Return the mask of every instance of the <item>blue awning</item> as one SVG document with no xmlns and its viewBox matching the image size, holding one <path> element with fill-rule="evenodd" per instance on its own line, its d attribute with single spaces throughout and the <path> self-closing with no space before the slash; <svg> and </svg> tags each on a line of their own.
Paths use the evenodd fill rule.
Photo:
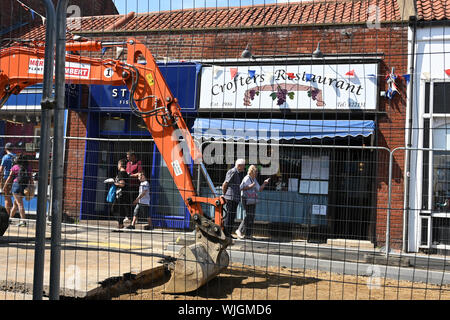
<svg viewBox="0 0 450 320">
<path fill-rule="evenodd" d="M 301 139 L 345 137 L 350 136 L 354 137 L 361 136 L 366 137 L 372 135 L 375 129 L 375 122 L 368 120 L 294 120 L 272 119 L 220 119 L 198 118 L 194 123 L 192 135 L 197 138 L 235 140 L 253 140 L 258 141 L 262 140 Z"/>
</svg>

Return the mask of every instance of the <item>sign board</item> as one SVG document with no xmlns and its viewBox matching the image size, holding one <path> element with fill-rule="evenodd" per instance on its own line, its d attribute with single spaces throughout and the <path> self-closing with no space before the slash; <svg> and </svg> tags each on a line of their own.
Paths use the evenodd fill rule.
<svg viewBox="0 0 450 320">
<path fill-rule="evenodd" d="M 199 65 L 192 63 L 170 63 L 166 64 L 157 64 L 160 70 L 173 95 L 177 98 L 180 106 L 183 113 L 196 112 L 197 86 L 197 82 Z M 94 110 L 111 111 L 130 111 L 129 102 L 129 98 L 130 92 L 126 86 L 96 85 L 90 85 L 90 109 Z M 154 79 L 147 78 L 148 81 L 154 81 Z"/>
<path fill-rule="evenodd" d="M 239 110 L 310 110 L 377 110 L 377 80 L 378 64 L 373 64 L 345 64 L 323 65 L 300 65 L 248 66 L 230 67 L 214 66 L 202 68 L 201 88 L 199 109 L 232 111 Z"/>
<path fill-rule="evenodd" d="M 91 65 L 83 63 L 70 62 L 66 61 L 65 64 L 65 76 L 69 78 L 88 79 L 90 78 Z M 44 59 L 30 58 L 29 63 L 28 73 L 33 74 L 44 75 Z"/>
</svg>

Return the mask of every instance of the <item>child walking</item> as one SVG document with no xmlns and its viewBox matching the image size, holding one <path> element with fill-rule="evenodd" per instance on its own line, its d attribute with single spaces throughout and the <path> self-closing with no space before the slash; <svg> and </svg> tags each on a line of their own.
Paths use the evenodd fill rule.
<svg viewBox="0 0 450 320">
<path fill-rule="evenodd" d="M 152 230 L 153 228 L 151 219 L 149 211 L 150 197 L 150 185 L 146 178 L 145 174 L 143 172 L 139 172 L 138 178 L 140 182 L 139 189 L 139 194 L 133 202 L 135 206 L 133 213 L 133 218 L 131 224 L 126 229 L 135 229 L 135 227 L 138 217 L 141 216 L 147 215 L 147 219 L 148 223 L 144 228 L 146 230 Z"/>
</svg>

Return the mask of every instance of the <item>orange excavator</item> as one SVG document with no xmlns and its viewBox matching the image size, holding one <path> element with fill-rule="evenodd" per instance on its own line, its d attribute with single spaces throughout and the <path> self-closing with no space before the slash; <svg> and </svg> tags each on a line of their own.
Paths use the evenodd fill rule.
<svg viewBox="0 0 450 320">
<path fill-rule="evenodd" d="M 228 267 L 229 259 L 226 249 L 231 242 L 231 238 L 223 232 L 223 208 L 225 201 L 222 196 L 218 196 L 202 162 L 201 152 L 196 145 L 183 119 L 178 101 L 172 94 L 150 51 L 146 46 L 135 39 L 130 38 L 120 43 L 104 43 L 97 41 L 67 41 L 65 50 L 71 53 L 66 55 L 65 76 L 67 82 L 74 84 L 83 84 L 126 85 L 130 92 L 129 104 L 133 111 L 142 117 L 157 146 L 192 217 L 196 232 L 196 242 L 189 246 L 184 246 L 178 253 L 174 263 L 170 264 L 171 277 L 165 288 L 165 292 L 172 293 L 190 292 L 199 288 Z M 16 42 L 0 50 L 0 108 L 12 94 L 18 94 L 25 88 L 43 81 L 44 67 L 44 44 L 39 42 Z M 212 198 L 199 196 L 196 192 L 186 159 L 190 157 L 200 168 L 214 194 Z M 119 45 L 126 49 L 127 56 L 126 60 L 93 58 L 80 55 L 82 51 L 98 51 L 113 45 Z M 201 204 L 206 204 L 214 207 L 214 219 L 204 216 Z"/>
</svg>

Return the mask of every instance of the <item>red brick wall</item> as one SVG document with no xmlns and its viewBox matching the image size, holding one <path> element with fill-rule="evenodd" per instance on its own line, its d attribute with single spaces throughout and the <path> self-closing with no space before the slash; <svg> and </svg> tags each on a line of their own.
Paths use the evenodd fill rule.
<svg viewBox="0 0 450 320">
<path fill-rule="evenodd" d="M 325 54 L 334 53 L 342 54 L 349 53 L 357 54 L 378 53 L 384 57 L 380 65 L 379 74 L 384 75 L 394 68 L 397 75 L 407 74 L 407 25 L 396 25 L 382 25 L 380 29 L 368 28 L 364 25 L 344 26 L 280 28 L 229 30 L 214 30 L 179 32 L 175 31 L 169 32 L 135 33 L 131 35 L 143 42 L 149 47 L 154 56 L 163 56 L 177 59 L 201 61 L 205 59 L 239 58 L 242 51 L 248 43 L 252 44 L 253 55 L 283 55 L 310 54 L 317 48 L 317 42 L 321 39 L 321 49 Z M 406 84 L 399 79 L 398 83 L 401 93 L 392 100 L 379 97 L 379 112 L 386 112 L 377 117 L 378 130 L 376 136 L 376 143 L 391 150 L 404 145 L 405 108 L 406 104 Z M 403 183 L 404 151 L 394 153 L 392 191 L 391 245 L 396 248 L 401 247 L 403 212 Z M 376 210 L 376 227 L 375 236 L 377 245 L 385 246 L 386 220 L 388 204 L 388 168 L 389 156 L 386 151 L 378 151 Z M 123 34 L 101 34 L 98 38 L 103 40 L 122 39 L 128 37 Z M 379 75 L 380 91 L 386 91 L 387 87 L 384 77 Z"/>
<path fill-rule="evenodd" d="M 68 139 L 66 142 L 65 167 L 64 202 L 63 209 L 66 214 L 70 216 L 78 216 L 80 211 L 81 203 L 82 187 L 86 140 L 74 140 Z M 87 113 L 80 113 L 72 111 L 69 111 L 67 134 L 68 137 L 86 137 L 87 119 Z"/>
</svg>

